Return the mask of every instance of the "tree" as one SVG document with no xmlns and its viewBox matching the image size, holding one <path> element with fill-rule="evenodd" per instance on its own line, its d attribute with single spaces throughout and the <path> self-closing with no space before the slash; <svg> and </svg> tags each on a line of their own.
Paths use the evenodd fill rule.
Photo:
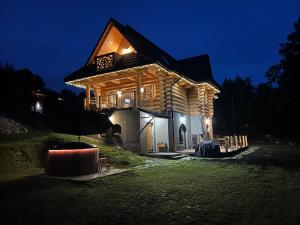
<svg viewBox="0 0 300 225">
<path fill-rule="evenodd" d="M 278 84 L 278 88 L 280 95 L 278 102 L 282 110 L 281 114 L 285 122 L 282 128 L 286 131 L 291 135 L 299 134 L 300 125 L 299 120 L 299 114 L 300 112 L 298 103 L 300 94 L 299 94 L 300 72 L 300 16 L 297 21 L 294 25 L 294 32 L 288 35 L 287 41 L 280 46 L 279 52 L 281 59 L 279 63 L 270 67 L 265 76 L 269 79 L 270 83 L 274 83 Z"/>
<path fill-rule="evenodd" d="M 220 134 L 227 135 L 249 133 L 251 128 L 254 124 L 255 118 L 255 102 L 254 104 L 255 96 L 255 89 L 248 77 L 243 79 L 238 76 L 233 80 L 229 79 L 225 79 L 221 87 L 221 92 L 218 99 L 215 104 L 215 131 Z"/>
</svg>

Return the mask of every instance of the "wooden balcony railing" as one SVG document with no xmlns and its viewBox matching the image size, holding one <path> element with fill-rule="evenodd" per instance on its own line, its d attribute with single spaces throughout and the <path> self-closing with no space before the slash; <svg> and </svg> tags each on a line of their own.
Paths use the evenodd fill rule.
<svg viewBox="0 0 300 225">
<path fill-rule="evenodd" d="M 247 135 L 238 135 L 240 136 L 235 135 L 233 136 L 226 136 L 222 138 L 214 138 L 214 141 L 218 143 L 221 148 L 221 152 L 222 150 L 226 152 L 234 151 L 238 149 L 248 147 L 248 139 Z"/>
</svg>

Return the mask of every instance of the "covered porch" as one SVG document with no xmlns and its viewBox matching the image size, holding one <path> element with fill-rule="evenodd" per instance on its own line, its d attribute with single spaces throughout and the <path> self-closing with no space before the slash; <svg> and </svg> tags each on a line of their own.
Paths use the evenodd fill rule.
<svg viewBox="0 0 300 225">
<path fill-rule="evenodd" d="M 93 110 L 100 111 L 104 109 L 111 109 L 109 108 L 120 109 L 142 107 L 157 111 L 161 111 L 160 96 L 160 80 L 159 71 L 155 68 L 150 66 L 139 69 L 134 68 L 123 71 L 118 71 L 88 78 L 80 82 L 80 84 L 86 91 L 86 95 L 84 99 L 84 108 L 87 110 Z"/>
</svg>

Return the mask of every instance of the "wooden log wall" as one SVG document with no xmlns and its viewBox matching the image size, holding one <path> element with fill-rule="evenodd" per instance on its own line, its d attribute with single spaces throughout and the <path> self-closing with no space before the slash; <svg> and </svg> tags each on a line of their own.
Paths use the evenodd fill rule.
<svg viewBox="0 0 300 225">
<path fill-rule="evenodd" d="M 209 114 L 208 113 L 208 110 L 206 102 L 206 96 L 207 98 L 205 86 L 204 84 L 198 87 L 198 93 L 200 104 L 200 114 L 205 115 Z"/>
<path fill-rule="evenodd" d="M 199 95 L 198 87 L 193 87 L 189 89 L 188 94 L 189 98 L 189 102 L 190 114 L 193 115 L 200 115 L 201 111 L 200 110 L 201 106 L 199 98 L 200 98 Z"/>
<path fill-rule="evenodd" d="M 160 89 L 160 111 L 169 111 L 173 109 L 174 111 L 189 114 L 189 96 L 188 89 L 182 87 L 180 83 L 179 82 L 174 84 L 178 78 L 177 78 L 171 74 L 168 74 L 162 71 L 157 71 L 156 74 L 159 79 Z"/>
<path fill-rule="evenodd" d="M 183 79 L 178 79 L 179 77 L 175 74 L 158 69 L 159 70 L 141 70 L 131 71 L 127 73 L 118 73 L 92 79 L 86 82 L 87 94 L 92 87 L 98 100 L 96 106 L 99 110 L 103 104 L 109 107 L 108 102 L 108 96 L 111 94 L 115 94 L 119 91 L 124 92 L 128 92 L 135 91 L 137 101 L 142 97 L 137 94 L 137 86 L 145 87 L 150 85 L 152 89 L 152 97 L 153 101 L 147 103 L 146 107 L 158 112 L 162 112 L 172 110 L 186 114 L 197 115 L 204 115 L 210 117 L 212 117 L 214 113 L 213 102 L 214 100 L 215 90 L 210 88 L 206 83 L 200 84 L 201 85 L 192 84 L 188 81 Z M 141 105 L 143 108 L 143 101 L 141 101 Z M 88 108 L 88 99 L 86 105 Z"/>
<path fill-rule="evenodd" d="M 181 112 L 187 114 L 191 113 L 190 112 L 189 107 L 189 99 L 188 90 L 182 87 L 177 83 L 174 85 L 173 86 L 173 110 L 176 111 Z"/>
<path fill-rule="evenodd" d="M 211 90 L 207 90 L 207 114 L 208 112 L 207 116 L 212 117 L 213 117 L 214 113 L 213 103 L 214 99 L 215 92 L 213 91 L 215 90 L 209 89 Z"/>
</svg>

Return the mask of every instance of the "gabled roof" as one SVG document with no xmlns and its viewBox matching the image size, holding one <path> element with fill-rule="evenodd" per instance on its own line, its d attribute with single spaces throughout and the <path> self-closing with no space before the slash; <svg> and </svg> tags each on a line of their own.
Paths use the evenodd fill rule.
<svg viewBox="0 0 300 225">
<path fill-rule="evenodd" d="M 203 54 L 205 55 L 201 55 L 187 58 L 183 59 L 177 61 L 177 71 L 183 74 L 184 74 L 191 79 L 197 82 L 209 82 L 213 85 L 218 87 L 219 86 L 215 80 L 214 80 L 210 63 L 209 55 L 207 54 Z"/>
<path fill-rule="evenodd" d="M 95 47 L 88 59 L 85 65 L 65 78 L 65 82 L 98 74 L 115 71 L 132 67 L 145 65 L 155 63 L 159 64 L 167 69 L 178 73 L 197 82 L 207 82 L 217 87 L 219 86 L 213 78 L 212 72 L 208 55 L 202 55 L 181 60 L 177 60 L 156 45 L 138 32 L 128 25 L 124 25 L 115 20 L 110 18 Z M 136 51 L 136 53 L 121 55 L 118 64 L 109 69 L 96 72 L 95 65 L 90 63 L 94 58 L 99 50 L 101 44 L 106 37 L 111 27 L 115 27 L 124 37 Z"/>
</svg>

